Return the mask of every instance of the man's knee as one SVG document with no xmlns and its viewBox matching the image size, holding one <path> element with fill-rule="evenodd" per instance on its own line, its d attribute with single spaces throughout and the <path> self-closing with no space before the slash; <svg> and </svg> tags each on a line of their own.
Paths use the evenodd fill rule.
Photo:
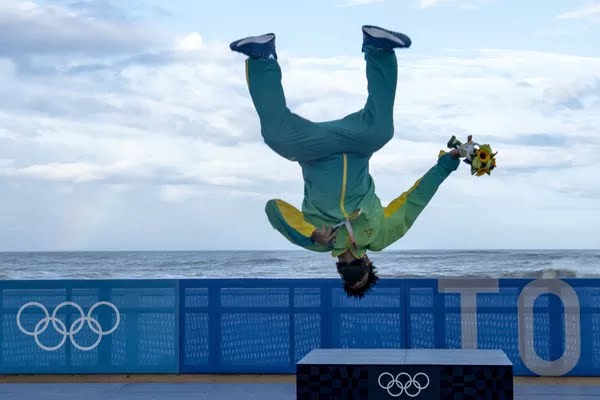
<svg viewBox="0 0 600 400">
<path fill-rule="evenodd" d="M 379 131 L 378 135 L 383 143 L 384 144 L 388 142 L 393 138 L 394 134 L 394 126 L 393 117 L 389 118 L 389 119 L 384 121 L 380 124 Z"/>
<path fill-rule="evenodd" d="M 368 139 L 365 141 L 372 152 L 376 151 L 380 149 L 392 139 L 394 135 L 394 126 L 393 121 L 391 118 L 388 120 L 380 120 L 376 123 L 371 126 L 368 132 Z"/>
<path fill-rule="evenodd" d="M 271 148 L 274 144 L 277 148 L 278 145 L 277 142 L 277 138 L 281 136 L 281 131 L 275 127 L 273 126 L 263 126 L 261 129 L 261 134 L 265 143 Z"/>
<path fill-rule="evenodd" d="M 265 140 L 265 144 L 278 155 L 291 161 L 296 161 L 294 156 L 285 145 L 282 145 L 276 142 L 270 141 Z"/>
</svg>

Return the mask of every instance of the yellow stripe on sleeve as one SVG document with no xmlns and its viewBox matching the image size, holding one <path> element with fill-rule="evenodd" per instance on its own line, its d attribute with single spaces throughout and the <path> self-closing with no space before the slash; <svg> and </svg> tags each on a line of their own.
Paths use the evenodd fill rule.
<svg viewBox="0 0 600 400">
<path fill-rule="evenodd" d="M 303 215 L 298 209 L 282 200 L 275 200 L 276 204 L 285 222 L 290 226 L 301 234 L 306 237 L 310 237 L 316 228 L 316 227 L 305 220 Z"/>
</svg>

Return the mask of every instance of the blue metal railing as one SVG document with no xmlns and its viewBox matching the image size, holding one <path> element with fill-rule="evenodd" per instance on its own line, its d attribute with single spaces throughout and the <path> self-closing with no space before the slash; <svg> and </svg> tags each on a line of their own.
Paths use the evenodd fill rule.
<svg viewBox="0 0 600 400">
<path fill-rule="evenodd" d="M 492 348 L 504 350 L 512 361 L 515 375 L 551 375 L 600 376 L 600 279 L 538 280 L 528 279 L 472 280 L 450 279 L 382 279 L 369 295 L 360 301 L 346 298 L 338 279 L 216 279 L 212 280 L 132 280 L 0 281 L 0 374 L 45 373 L 294 373 L 296 362 L 314 348 Z"/>
<path fill-rule="evenodd" d="M 0 365 L 0 373 L 139 373 L 178 372 L 178 281 L 172 280 L 136 281 L 116 281 L 91 280 L 87 281 L 4 281 L 0 283 L 1 301 L 0 315 L 2 319 Z"/>
</svg>

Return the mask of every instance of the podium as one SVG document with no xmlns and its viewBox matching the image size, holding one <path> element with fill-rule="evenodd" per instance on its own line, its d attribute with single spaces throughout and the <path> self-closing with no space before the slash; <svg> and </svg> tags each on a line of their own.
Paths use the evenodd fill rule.
<svg viewBox="0 0 600 400">
<path fill-rule="evenodd" d="M 476 400 L 513 400 L 513 365 L 502 350 L 408 349 L 314 349 L 297 363 L 296 380 L 297 400 L 351 399 L 360 400 L 408 399 L 427 400 Z"/>
</svg>

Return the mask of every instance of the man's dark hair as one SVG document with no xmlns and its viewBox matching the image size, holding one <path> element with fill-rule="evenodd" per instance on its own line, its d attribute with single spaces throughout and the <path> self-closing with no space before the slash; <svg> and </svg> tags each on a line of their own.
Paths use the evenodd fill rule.
<svg viewBox="0 0 600 400">
<path fill-rule="evenodd" d="M 367 264 L 364 259 L 356 259 L 349 263 L 344 263 L 338 262 L 336 263 L 338 271 L 342 275 L 343 283 L 343 288 L 348 297 L 356 297 L 354 298 L 362 299 L 367 292 L 369 292 L 379 279 L 379 278 L 376 274 L 376 267 L 371 263 Z M 368 270 L 368 278 L 365 284 L 359 288 L 351 288 L 355 283 L 361 280 L 367 270 Z M 357 273 L 362 270 L 362 275 Z M 349 271 L 349 273 L 344 273 L 344 271 Z M 350 269 L 349 267 L 355 267 Z"/>
</svg>

